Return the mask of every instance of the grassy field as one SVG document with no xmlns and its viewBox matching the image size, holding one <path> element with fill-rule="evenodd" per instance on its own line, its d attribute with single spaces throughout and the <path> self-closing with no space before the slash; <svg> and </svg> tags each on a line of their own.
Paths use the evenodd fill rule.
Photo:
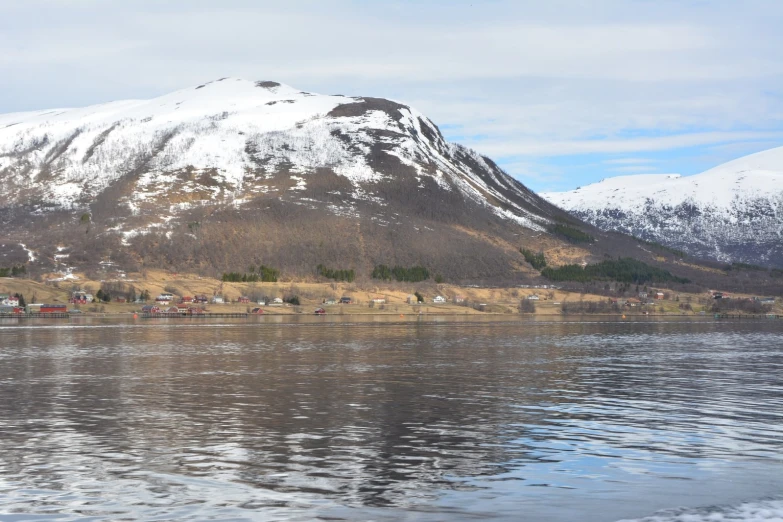
<svg viewBox="0 0 783 522">
<path fill-rule="evenodd" d="M 417 314 L 421 313 L 446 314 L 517 314 L 520 301 L 534 294 L 540 297 L 535 303 L 537 315 L 560 314 L 562 302 L 607 301 L 605 296 L 575 293 L 558 290 L 526 288 L 480 288 L 431 283 L 348 283 L 298 282 L 254 283 L 230 283 L 192 274 L 181 274 L 149 269 L 143 274 L 129 274 L 123 279 L 108 280 L 113 283 L 121 283 L 128 289 L 132 284 L 138 295 L 146 289 L 152 298 L 167 291 L 180 296 L 205 295 L 210 298 L 215 295 L 223 295 L 231 303 L 206 305 L 209 312 L 244 312 L 259 305 L 235 303 L 240 296 L 265 296 L 270 299 L 297 296 L 301 305 L 263 306 L 265 313 L 278 314 L 313 313 L 316 307 L 324 307 L 328 314 Z M 82 274 L 75 274 L 78 279 L 62 281 L 37 281 L 13 278 L 0 278 L 0 293 L 22 293 L 28 303 L 67 303 L 72 291 L 81 290 L 96 294 L 104 281 L 90 280 Z M 655 305 L 623 310 L 628 315 L 647 313 L 684 314 L 679 308 L 680 302 L 691 301 L 694 315 L 706 308 L 697 302 L 706 296 L 680 294 L 680 301 L 656 301 Z M 85 313 L 132 313 L 140 310 L 142 304 L 109 302 L 89 304 L 78 307 Z M 354 302 L 349 305 L 324 305 L 324 300 L 337 299 L 348 295 Z M 417 305 L 408 304 L 408 297 L 417 291 L 425 297 L 425 303 Z M 431 301 L 438 294 L 448 301 L 443 304 L 435 304 Z M 470 306 L 453 303 L 456 296 L 464 299 Z M 385 304 L 371 304 L 372 299 L 385 298 Z"/>
</svg>

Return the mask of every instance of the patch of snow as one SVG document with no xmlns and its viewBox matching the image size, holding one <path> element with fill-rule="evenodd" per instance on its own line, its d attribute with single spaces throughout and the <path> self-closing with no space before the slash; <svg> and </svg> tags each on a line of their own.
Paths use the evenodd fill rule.
<svg viewBox="0 0 783 522">
<path fill-rule="evenodd" d="M 27 252 L 29 262 L 33 262 L 36 261 L 36 257 L 34 252 L 30 249 L 27 248 L 25 244 L 19 243 L 19 244 L 22 248 L 24 250 Z"/>
</svg>

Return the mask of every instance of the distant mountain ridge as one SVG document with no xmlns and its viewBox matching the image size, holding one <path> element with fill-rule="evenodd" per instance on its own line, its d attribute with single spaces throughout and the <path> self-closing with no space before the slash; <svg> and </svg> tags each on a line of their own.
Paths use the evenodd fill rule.
<svg viewBox="0 0 783 522">
<path fill-rule="evenodd" d="M 783 146 L 740 158 L 693 176 L 665 175 L 635 175 L 614 177 L 567 192 L 541 194 L 545 199 L 603 230 L 619 231 L 679 249 L 694 255 L 726 262 L 738 262 L 783 268 Z"/>
</svg>

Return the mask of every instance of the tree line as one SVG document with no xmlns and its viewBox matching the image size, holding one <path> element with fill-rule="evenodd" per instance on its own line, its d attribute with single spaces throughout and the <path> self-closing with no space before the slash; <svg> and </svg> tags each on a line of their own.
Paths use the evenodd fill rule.
<svg viewBox="0 0 783 522">
<path fill-rule="evenodd" d="M 534 252 L 528 249 L 524 248 L 520 248 L 520 251 L 524 257 L 527 262 L 536 270 L 540 270 L 547 266 L 547 263 L 543 252 L 534 253 Z"/>
<path fill-rule="evenodd" d="M 395 280 L 399 282 L 420 282 L 430 278 L 430 273 L 425 267 L 418 265 L 412 267 L 406 268 L 398 265 L 390 268 L 386 265 L 381 264 L 375 266 L 372 275 L 372 279 L 389 280 Z"/>
<path fill-rule="evenodd" d="M 591 243 L 595 241 L 594 237 L 574 227 L 560 223 L 549 226 L 548 231 L 553 234 L 560 236 L 569 242 L 576 244 L 581 243 Z"/>
<path fill-rule="evenodd" d="M 669 247 L 660 243 L 654 241 L 650 241 L 646 240 L 633 236 L 637 241 L 657 250 L 667 252 L 672 254 L 682 259 L 683 258 L 687 257 L 687 253 L 681 250 L 675 248 Z"/>
<path fill-rule="evenodd" d="M 664 282 L 689 283 L 688 279 L 675 276 L 666 270 L 651 266 L 641 261 L 631 258 L 622 258 L 615 260 L 605 260 L 599 263 L 584 266 L 574 264 L 561 266 L 557 268 L 546 267 L 541 271 L 541 275 L 553 281 L 591 282 L 598 280 L 612 280 L 620 282 L 641 284 L 647 282 L 666 283 Z"/>
<path fill-rule="evenodd" d="M 251 269 L 249 273 L 233 272 L 226 272 L 222 274 L 221 280 L 225 282 L 277 282 L 280 272 L 278 269 L 267 267 L 261 264 L 257 269 L 253 266 L 250 267 Z"/>
<path fill-rule="evenodd" d="M 4 267 L 0 267 L 0 277 L 16 277 L 22 275 L 26 273 L 26 267 L 23 265 L 16 265 L 9 268 Z"/>
<path fill-rule="evenodd" d="M 353 282 L 355 279 L 356 274 L 354 269 L 334 269 L 326 267 L 320 263 L 316 268 L 319 275 L 329 279 L 340 281 Z"/>
</svg>

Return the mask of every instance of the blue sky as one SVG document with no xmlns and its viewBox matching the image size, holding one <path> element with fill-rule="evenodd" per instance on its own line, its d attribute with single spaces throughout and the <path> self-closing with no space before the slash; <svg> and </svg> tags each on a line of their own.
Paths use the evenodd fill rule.
<svg viewBox="0 0 783 522">
<path fill-rule="evenodd" d="M 697 173 L 739 156 L 783 145 L 783 2 L 779 0 L 660 0 L 438 1 L 290 0 L 285 2 L 176 0 L 127 2 L 104 0 L 0 0 L 0 112 L 86 105 L 124 98 L 148 98 L 224 76 L 275 80 L 314 92 L 390 97 L 414 105 L 438 123 L 446 136 L 492 157 L 510 173 L 535 190 L 569 190 L 610 176 L 646 173 Z"/>
</svg>

